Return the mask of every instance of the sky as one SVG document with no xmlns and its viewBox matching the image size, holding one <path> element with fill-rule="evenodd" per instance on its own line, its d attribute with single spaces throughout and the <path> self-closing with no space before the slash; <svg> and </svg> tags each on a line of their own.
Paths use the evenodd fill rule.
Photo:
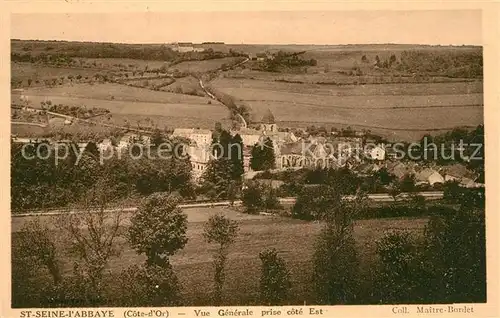
<svg viewBox="0 0 500 318">
<path fill-rule="evenodd" d="M 154 43 L 219 41 L 234 44 L 359 44 L 385 43 L 449 45 L 482 45 L 481 10 L 384 11 L 353 11 L 300 12 L 296 11 L 266 12 L 176 12 L 98 13 L 26 13 L 11 15 L 11 37 L 18 39 L 62 40 L 131 43 Z"/>
</svg>

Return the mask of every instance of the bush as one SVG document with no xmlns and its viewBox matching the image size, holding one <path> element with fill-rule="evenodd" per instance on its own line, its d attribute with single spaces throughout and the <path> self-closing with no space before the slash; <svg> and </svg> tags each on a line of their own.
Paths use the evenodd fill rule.
<svg viewBox="0 0 500 318">
<path fill-rule="evenodd" d="M 260 186 L 256 182 L 252 182 L 247 185 L 247 188 L 243 190 L 242 195 L 242 203 L 248 213 L 256 213 L 258 209 L 262 207 L 264 204 L 262 196 L 262 190 Z"/>
<path fill-rule="evenodd" d="M 163 307 L 179 305 L 180 297 L 179 298 L 180 288 L 178 279 L 170 266 L 142 265 L 144 266 L 132 265 L 121 273 L 119 278 L 120 292 L 117 298 L 117 302 L 120 306 L 133 307 L 142 307 L 161 306 Z"/>
<path fill-rule="evenodd" d="M 282 207 L 277 196 L 277 191 L 273 189 L 271 185 L 262 185 L 257 182 L 249 182 L 246 189 L 243 190 L 242 197 L 242 201 L 248 213 L 256 213 L 259 209 L 268 210 L 277 210 L 282 208 Z"/>
</svg>

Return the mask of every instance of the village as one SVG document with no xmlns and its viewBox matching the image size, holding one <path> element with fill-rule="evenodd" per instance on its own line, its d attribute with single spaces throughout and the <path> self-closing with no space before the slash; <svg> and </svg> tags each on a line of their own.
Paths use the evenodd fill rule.
<svg viewBox="0 0 500 318">
<path fill-rule="evenodd" d="M 312 11 L 300 15 L 220 12 L 132 13 L 111 13 L 101 16 L 64 14 L 16 15 L 11 19 L 10 220 L 11 304 L 13 308 L 130 307 L 182 307 L 179 312 L 195 314 L 192 306 L 269 306 L 270 313 L 290 305 L 288 313 L 334 314 L 334 305 L 388 305 L 411 308 L 411 304 L 486 303 L 485 148 L 483 85 L 483 46 L 457 27 L 464 25 L 481 40 L 481 14 L 415 12 L 387 19 L 388 27 L 380 28 L 378 14 L 359 11 L 332 14 Z M 460 36 L 460 42 L 408 43 L 407 35 L 421 31 L 421 21 L 436 22 L 435 34 Z M 370 41 L 348 44 L 357 35 L 335 30 L 354 21 Z M 376 34 L 379 30 L 388 35 L 396 30 L 406 34 L 390 42 Z M 96 25 L 100 31 L 75 38 L 74 29 L 83 34 Z M 200 22 L 201 28 L 188 28 L 192 21 Z M 279 36 L 275 44 L 267 35 Z M 223 314 L 239 312 L 229 308 Z M 122 36 L 110 35 L 120 29 Z"/>
<path fill-rule="evenodd" d="M 244 178 L 251 179 L 261 171 L 255 171 L 250 166 L 252 147 L 266 147 L 264 140 L 268 139 L 272 141 L 272 148 L 275 160 L 272 172 L 305 169 L 336 169 L 345 167 L 361 175 L 368 175 L 376 172 L 383 168 L 389 173 L 400 179 L 408 175 L 414 175 L 416 185 L 440 186 L 449 181 L 457 182 L 464 187 L 471 188 L 484 187 L 483 183 L 477 181 L 478 175 L 461 163 L 442 165 L 422 161 L 410 160 L 402 160 L 398 158 L 393 145 L 377 144 L 375 139 L 366 136 L 364 132 L 353 132 L 350 137 L 339 136 L 339 132 L 333 131 L 327 136 L 313 136 L 302 130 L 304 137 L 298 137 L 293 132 L 278 126 L 272 113 L 269 109 L 260 122 L 253 124 L 253 128 L 248 128 L 245 122 L 239 127 L 229 130 L 232 136 L 239 135 L 243 142 L 243 154 Z M 174 128 L 170 137 L 181 137 L 189 141 L 185 150 L 191 163 L 193 181 L 199 183 L 210 161 L 214 159 L 212 145 L 213 139 L 213 131 L 209 129 L 191 128 Z M 129 151 L 133 144 L 147 147 L 151 146 L 151 134 L 134 131 L 124 133 L 115 143 L 109 137 L 99 141 L 96 145 L 101 154 L 110 152 L 123 153 Z M 70 140 L 37 139 L 30 138 L 12 137 L 12 143 L 39 143 L 43 141 L 53 143 L 70 143 Z M 76 141 L 80 151 L 84 151 L 88 147 L 89 141 Z M 67 118 L 65 124 L 72 124 Z"/>
</svg>

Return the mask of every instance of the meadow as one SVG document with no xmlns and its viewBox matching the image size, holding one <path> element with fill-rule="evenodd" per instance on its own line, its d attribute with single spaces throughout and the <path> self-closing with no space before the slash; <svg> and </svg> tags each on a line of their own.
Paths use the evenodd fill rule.
<svg viewBox="0 0 500 318">
<path fill-rule="evenodd" d="M 217 121 L 225 123 L 229 115 L 226 107 L 209 98 L 161 91 L 156 91 L 117 84 L 106 83 L 102 84 L 77 84 L 52 87 L 27 88 L 21 93 L 29 98 L 29 106 L 40 107 L 41 102 L 50 101 L 54 104 L 62 104 L 72 106 L 98 107 L 110 110 L 110 116 L 99 117 L 92 119 L 94 121 L 123 126 L 128 125 L 132 127 L 157 127 L 161 129 L 166 128 L 187 127 L 213 128 Z M 50 128 L 42 129 L 27 127 L 13 127 L 12 133 L 25 136 L 37 136 L 46 134 Z M 12 94 L 12 102 L 21 104 L 20 93 L 16 92 Z M 100 131 L 99 127 L 84 126 L 83 129 Z"/>
<path fill-rule="evenodd" d="M 228 65 L 235 64 L 243 59 L 240 57 L 225 57 L 227 58 L 205 60 L 199 61 L 185 61 L 171 66 L 170 68 L 171 72 L 176 70 L 180 72 L 197 73 L 203 73 L 216 70 L 220 68 L 224 64 Z"/>
<path fill-rule="evenodd" d="M 361 85 L 345 85 L 341 86 L 329 85 L 286 83 L 259 80 L 228 78 L 219 78 L 210 83 L 213 87 L 242 101 L 250 106 L 255 120 L 259 120 L 268 108 L 272 111 L 277 121 L 286 126 L 291 126 L 309 124 L 330 126 L 334 125 L 360 127 L 374 131 L 385 131 L 384 135 L 403 139 L 416 138 L 428 131 L 452 128 L 456 126 L 473 126 L 483 122 L 483 98 L 481 82 L 407 84 Z M 393 131 L 416 131 L 412 134 L 405 133 L 394 136 Z"/>
<path fill-rule="evenodd" d="M 11 71 L 12 81 L 22 81 L 22 86 L 28 86 L 28 79 L 32 79 L 32 85 L 35 86 L 37 85 L 36 81 L 42 82 L 40 85 L 44 85 L 43 84 L 43 80 L 63 77 L 67 77 L 69 75 L 86 77 L 90 78 L 101 71 L 100 70 L 79 68 L 61 67 L 38 65 L 32 63 L 12 62 L 11 65 Z"/>
<path fill-rule="evenodd" d="M 156 69 L 164 67 L 168 67 L 169 63 L 164 61 L 144 60 L 135 59 L 119 58 L 77 58 L 77 61 L 81 61 L 82 64 L 89 66 L 97 67 L 105 69 L 118 69 L 137 70 L 152 69 Z"/>
<path fill-rule="evenodd" d="M 321 223 L 309 222 L 274 216 L 249 215 L 227 208 L 216 207 L 188 209 L 184 211 L 188 217 L 188 228 L 187 235 L 189 240 L 185 248 L 172 257 L 172 263 L 182 286 L 184 305 L 209 305 L 212 282 L 212 254 L 216 247 L 205 242 L 202 236 L 204 222 L 214 213 L 222 213 L 232 219 L 239 221 L 240 229 L 237 240 L 230 248 L 226 272 L 226 281 L 223 298 L 228 305 L 247 304 L 245 305 L 258 304 L 258 288 L 260 273 L 260 261 L 258 255 L 264 248 L 275 248 L 285 260 L 291 272 L 292 282 L 291 303 L 302 304 L 305 300 L 309 303 L 314 299 L 311 290 L 311 258 L 316 237 L 322 227 Z M 394 218 L 388 219 L 358 220 L 355 225 L 355 236 L 359 253 L 366 270 L 375 257 L 376 241 L 381 238 L 385 230 L 406 229 L 420 234 L 427 221 L 425 218 Z M 124 249 L 120 257 L 113 259 L 109 265 L 110 274 L 115 274 L 128 266 L 145 260 L 128 247 L 122 238 L 118 244 L 124 244 Z M 16 234 L 31 217 L 12 217 L 11 229 L 15 245 Z M 71 258 L 63 254 L 63 272 L 70 275 L 72 267 Z M 60 234 L 55 227 L 56 221 L 50 217 L 43 217 L 54 235 Z M 65 251 L 67 240 L 59 238 L 58 243 L 59 250 Z M 128 225 L 127 217 L 124 226 Z"/>
</svg>

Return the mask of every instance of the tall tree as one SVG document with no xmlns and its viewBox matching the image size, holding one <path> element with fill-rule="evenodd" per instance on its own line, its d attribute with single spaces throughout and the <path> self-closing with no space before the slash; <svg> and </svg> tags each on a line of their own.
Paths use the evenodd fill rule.
<svg viewBox="0 0 500 318">
<path fill-rule="evenodd" d="M 205 223 L 203 235 L 205 239 L 208 243 L 215 243 L 219 245 L 214 255 L 214 301 L 215 305 L 220 305 L 222 298 L 222 290 L 225 278 L 224 270 L 227 259 L 229 246 L 234 243 L 236 237 L 239 229 L 237 222 L 229 219 L 221 214 L 211 216 L 207 222 Z"/>
<path fill-rule="evenodd" d="M 260 142 L 253 146 L 251 153 L 250 165 L 253 170 L 257 171 L 274 169 L 276 166 L 275 158 L 274 147 L 272 140 L 268 137 L 266 137 L 263 142 Z"/>
<path fill-rule="evenodd" d="M 237 133 L 232 139 L 230 145 L 230 158 L 232 166 L 232 174 L 231 178 L 237 181 L 241 180 L 241 178 L 244 172 L 243 153 L 243 142 L 241 136 Z"/>
<path fill-rule="evenodd" d="M 87 300 L 92 304 L 102 304 L 103 300 L 103 286 L 102 282 L 105 269 L 112 257 L 117 257 L 121 252 L 121 247 L 118 243 L 118 238 L 122 236 L 123 223 L 123 212 L 119 209 L 110 214 L 105 210 L 109 208 L 109 201 L 108 190 L 110 185 L 103 182 L 99 182 L 86 193 L 76 207 L 82 208 L 84 212 L 64 215 L 59 218 L 57 224 L 58 228 L 67 235 L 70 243 L 70 250 L 80 261 L 75 263 L 75 275 L 83 284 L 88 284 L 91 292 L 91 299 Z"/>
<path fill-rule="evenodd" d="M 283 259 L 277 255 L 277 251 L 274 249 L 267 249 L 259 253 L 260 258 L 262 263 L 261 267 L 260 290 L 260 297 L 263 302 L 268 305 L 278 305 L 283 303 L 288 298 L 291 285 L 290 278 L 290 274 Z"/>
<path fill-rule="evenodd" d="M 148 197 L 131 219 L 131 225 L 128 231 L 128 239 L 131 246 L 137 253 L 145 255 L 147 259 L 145 264 L 153 266 L 169 267 L 169 257 L 184 247 L 188 240 L 186 235 L 187 223 L 187 217 L 178 206 L 181 199 L 178 195 L 174 194 L 154 193 Z"/>
</svg>

